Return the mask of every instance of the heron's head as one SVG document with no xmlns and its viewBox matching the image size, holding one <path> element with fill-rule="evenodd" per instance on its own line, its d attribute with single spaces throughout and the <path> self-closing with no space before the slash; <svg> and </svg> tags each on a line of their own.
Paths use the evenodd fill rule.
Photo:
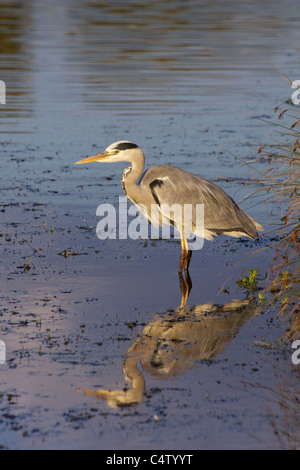
<svg viewBox="0 0 300 470">
<path fill-rule="evenodd" d="M 100 162 L 108 162 L 131 161 L 135 158 L 138 158 L 138 155 L 143 156 L 143 152 L 141 148 L 137 145 L 129 141 L 119 141 L 114 143 L 107 147 L 105 151 L 83 159 L 75 163 L 76 164 L 90 163 L 95 161 Z"/>
</svg>

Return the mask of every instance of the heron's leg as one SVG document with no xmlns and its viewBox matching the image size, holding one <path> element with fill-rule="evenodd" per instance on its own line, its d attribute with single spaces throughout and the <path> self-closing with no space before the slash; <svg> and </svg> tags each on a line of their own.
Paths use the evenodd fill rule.
<svg viewBox="0 0 300 470">
<path fill-rule="evenodd" d="M 178 272 L 179 279 L 180 283 L 181 297 L 181 303 L 180 308 L 184 308 L 185 305 L 189 294 L 188 289 L 188 287 L 186 281 L 183 276 L 182 272 Z"/>
<path fill-rule="evenodd" d="M 183 234 L 181 237 L 181 247 L 182 249 L 180 257 L 180 263 L 178 271 L 178 273 L 182 272 L 182 271 L 186 264 L 187 256 L 189 250 L 188 249 L 188 243 L 186 238 L 185 238 Z"/>
<path fill-rule="evenodd" d="M 185 271 L 187 275 L 189 275 L 188 268 L 189 270 L 189 266 L 192 256 L 192 250 L 188 250 L 187 257 L 186 255 Z"/>
<path fill-rule="evenodd" d="M 188 261 L 188 263 L 185 269 L 185 276 L 188 289 L 188 296 L 192 288 L 192 281 L 190 276 L 188 267 L 189 263 Z M 189 259 L 190 262 L 191 257 L 191 255 Z"/>
<path fill-rule="evenodd" d="M 188 269 L 191 257 L 191 250 L 189 250 L 189 247 L 188 242 L 184 235 L 181 235 L 181 247 L 182 249 L 180 259 L 180 263 L 178 271 L 179 273 L 183 271 L 183 268 Z"/>
<path fill-rule="evenodd" d="M 182 273 L 183 269 L 185 265 L 186 259 L 186 253 L 182 251 L 180 257 L 180 262 L 178 272 L 179 274 Z"/>
<path fill-rule="evenodd" d="M 179 277 L 181 294 L 181 303 L 180 308 L 184 308 L 186 304 L 189 295 L 192 287 L 192 283 L 188 270 L 186 270 L 185 273 L 185 279 L 182 272 L 178 272 Z"/>
</svg>

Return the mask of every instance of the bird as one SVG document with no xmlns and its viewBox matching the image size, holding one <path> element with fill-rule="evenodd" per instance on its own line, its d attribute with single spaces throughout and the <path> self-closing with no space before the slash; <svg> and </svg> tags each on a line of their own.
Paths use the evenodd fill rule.
<svg viewBox="0 0 300 470">
<path fill-rule="evenodd" d="M 200 234 L 204 239 L 211 240 L 221 234 L 239 238 L 245 236 L 254 240 L 258 235 L 257 231 L 263 231 L 263 227 L 241 209 L 235 201 L 222 189 L 214 183 L 206 179 L 169 164 L 159 164 L 151 167 L 144 172 L 145 162 L 144 150 L 135 143 L 126 140 L 122 140 L 109 145 L 106 150 L 78 161 L 74 164 L 84 164 L 92 162 L 129 162 L 130 166 L 123 171 L 121 179 L 122 187 L 128 199 L 134 204 L 140 208 L 151 224 L 161 226 L 165 224 L 176 228 L 180 232 L 181 246 L 181 252 L 178 273 L 184 271 L 187 275 L 192 254 L 187 237 L 186 229 L 187 225 L 193 234 L 197 236 L 197 228 L 195 218 L 197 204 L 204 204 L 204 225 Z M 188 203 L 192 208 L 188 220 L 183 221 L 176 211 L 168 213 L 164 208 L 174 206 L 181 208 Z M 153 211 L 153 207 L 157 207 L 157 211 Z"/>
</svg>

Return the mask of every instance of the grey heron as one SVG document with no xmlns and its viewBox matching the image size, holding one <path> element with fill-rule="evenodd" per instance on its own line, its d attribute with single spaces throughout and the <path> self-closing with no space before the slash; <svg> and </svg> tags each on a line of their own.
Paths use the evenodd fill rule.
<svg viewBox="0 0 300 470">
<path fill-rule="evenodd" d="M 192 227 L 191 232 L 197 235 L 197 228 L 194 221 L 196 204 L 204 204 L 204 226 L 201 233 L 204 239 L 211 240 L 222 233 L 234 237 L 240 237 L 245 236 L 253 239 L 257 237 L 257 231 L 263 231 L 262 226 L 244 212 L 228 194 L 214 183 L 181 169 L 168 164 L 161 164 L 153 166 L 144 172 L 145 159 L 143 150 L 137 145 L 129 141 L 122 140 L 114 143 L 107 147 L 105 151 L 80 160 L 75 164 L 83 164 L 91 162 L 129 162 L 131 165 L 123 171 L 121 181 L 124 192 L 130 201 L 139 207 L 146 208 L 145 214 L 152 223 L 161 225 L 166 224 L 172 225 L 180 232 L 181 242 L 181 250 L 180 263 L 178 272 L 181 273 L 184 269 L 187 274 L 192 252 L 186 236 L 185 225 Z M 178 218 L 175 212 L 170 217 L 170 212 L 166 213 L 162 208 L 166 206 L 171 207 L 175 204 L 182 208 L 186 203 L 192 207 L 191 220 L 184 221 Z M 158 219 L 153 212 L 153 206 L 158 207 Z"/>
</svg>

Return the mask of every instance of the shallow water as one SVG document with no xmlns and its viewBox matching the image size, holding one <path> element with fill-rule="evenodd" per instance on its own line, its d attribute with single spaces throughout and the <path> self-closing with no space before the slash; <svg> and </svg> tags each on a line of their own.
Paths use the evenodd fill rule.
<svg viewBox="0 0 300 470">
<path fill-rule="evenodd" d="M 292 41 L 299 40 L 299 10 L 297 2 L 254 1 L 242 2 L 129 2 L 42 2 L 38 0 L 21 4 L 0 2 L 0 77 L 7 85 L 6 105 L 0 105 L 1 177 L 0 238 L 1 253 L 0 306 L 0 339 L 6 344 L 6 364 L 0 364 L 0 445 L 4 448 L 96 448 L 103 449 L 294 448 L 299 447 L 298 368 L 291 363 L 291 351 L 266 346 L 280 330 L 273 331 L 278 321 L 274 312 L 255 306 L 243 311 L 235 324 L 235 309 L 223 314 L 232 299 L 248 302 L 250 296 L 235 283 L 244 269 L 258 268 L 261 281 L 273 255 L 267 252 L 242 260 L 245 256 L 266 245 L 272 235 L 268 234 L 280 209 L 248 199 L 254 188 L 246 184 L 258 175 L 247 166 L 241 166 L 228 151 L 240 158 L 254 159 L 258 143 L 273 131 L 258 119 L 271 117 L 275 106 L 290 98 L 292 88 L 280 75 L 280 69 L 295 80 L 297 54 L 277 33 Z M 117 203 L 122 192 L 120 178 L 124 165 L 73 166 L 74 162 L 121 139 L 129 139 L 144 147 L 147 166 L 168 162 L 215 181 L 267 229 L 259 239 L 250 241 L 221 237 L 193 254 L 190 272 L 193 285 L 184 317 L 177 315 L 182 298 L 178 276 L 179 246 L 173 241 L 97 240 L 95 208 L 102 202 Z M 106 401 L 77 390 L 129 390 L 133 388 L 121 371 L 124 361 L 137 372 L 138 383 L 145 383 L 129 407 L 113 407 Z M 204 348 L 202 342 L 205 327 L 212 335 Z M 259 170 L 267 169 L 267 163 L 259 162 Z M 221 345 L 212 352 L 212 343 Z"/>
</svg>

